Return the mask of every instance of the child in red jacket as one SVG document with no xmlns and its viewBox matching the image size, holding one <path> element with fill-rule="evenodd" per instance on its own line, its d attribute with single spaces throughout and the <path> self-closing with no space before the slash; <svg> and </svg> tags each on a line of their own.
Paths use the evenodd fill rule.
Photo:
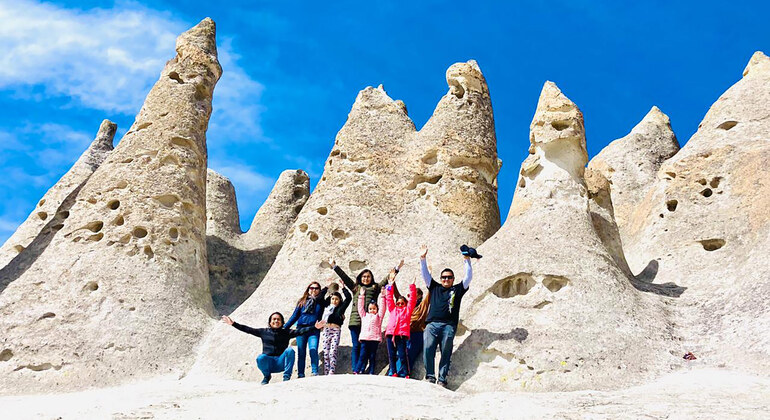
<svg viewBox="0 0 770 420">
<path fill-rule="evenodd" d="M 386 336 L 393 341 L 393 346 L 389 348 L 389 360 L 392 376 L 404 377 L 409 378 L 411 367 L 408 363 L 407 348 L 407 344 L 410 338 L 410 331 L 411 317 L 415 308 L 416 298 L 416 287 L 413 279 L 409 285 L 409 296 L 408 300 L 403 296 L 399 296 L 394 302 L 393 293 L 393 280 L 385 289 L 385 302 L 389 316 L 388 323 L 386 330 Z M 397 369 L 397 358 L 400 363 L 400 369 Z"/>
</svg>

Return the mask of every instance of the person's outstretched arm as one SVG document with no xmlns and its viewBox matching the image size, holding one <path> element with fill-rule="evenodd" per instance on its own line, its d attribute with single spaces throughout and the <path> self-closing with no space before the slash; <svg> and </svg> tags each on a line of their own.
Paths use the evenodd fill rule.
<svg viewBox="0 0 770 420">
<path fill-rule="evenodd" d="M 336 261 L 331 257 L 328 262 L 333 270 L 340 278 L 347 287 L 353 291 L 356 287 L 356 283 L 346 274 L 342 268 L 336 265 Z"/>
<path fill-rule="evenodd" d="M 429 271 L 426 258 L 428 250 L 427 246 L 423 245 L 421 248 L 420 262 L 421 266 L 421 270 L 422 276 L 427 288 L 430 289 L 431 284 L 433 280 Z"/>
<path fill-rule="evenodd" d="M 352 298 L 352 296 L 348 288 L 344 287 L 343 286 L 342 290 L 345 297 L 342 303 L 342 314 L 345 311 L 351 302 Z"/>
<path fill-rule="evenodd" d="M 363 318 L 367 312 L 366 307 L 366 301 L 365 303 L 366 298 L 365 293 L 362 288 L 359 294 L 357 305 L 357 310 L 360 317 Z"/>
<path fill-rule="evenodd" d="M 462 283 L 465 290 L 466 288 L 466 291 L 469 287 L 472 279 L 473 272 L 472 274 L 472 267 L 470 258 L 467 256 L 464 257 L 465 273 L 465 277 Z"/>
<path fill-rule="evenodd" d="M 386 309 L 385 298 L 385 294 L 381 293 L 378 298 L 378 308 L 379 310 L 378 314 L 381 321 L 383 319 Z"/>
<path fill-rule="evenodd" d="M 245 325 L 239 324 L 231 319 L 229 316 L 225 316 L 223 315 L 221 319 L 223 323 L 224 322 L 243 332 L 262 338 L 262 333 L 264 329 L 257 329 L 249 327 Z"/>
<path fill-rule="evenodd" d="M 294 312 L 286 323 L 283 328 L 286 329 L 290 329 L 298 319 L 300 315 L 302 307 L 301 309 L 300 305 L 296 306 Z"/>
</svg>

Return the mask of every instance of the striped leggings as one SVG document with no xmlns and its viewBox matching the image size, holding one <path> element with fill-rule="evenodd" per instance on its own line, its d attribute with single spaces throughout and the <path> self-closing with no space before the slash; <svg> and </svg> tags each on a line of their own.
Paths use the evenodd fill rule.
<svg viewBox="0 0 770 420">
<path fill-rule="evenodd" d="M 341 333 L 340 328 L 326 327 L 323 331 L 323 346 L 324 368 L 324 373 L 328 375 L 335 373 L 337 362 L 337 356 Z"/>
</svg>

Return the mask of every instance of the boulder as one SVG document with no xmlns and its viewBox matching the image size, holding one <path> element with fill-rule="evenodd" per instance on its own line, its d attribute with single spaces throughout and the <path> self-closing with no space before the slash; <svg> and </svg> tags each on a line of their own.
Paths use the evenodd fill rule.
<svg viewBox="0 0 770 420">
<path fill-rule="evenodd" d="M 212 91 L 222 72 L 217 59 L 214 22 L 207 18 L 177 38 L 176 57 L 168 61 L 132 125 L 119 144 L 79 190 L 64 225 L 28 267 L 7 274 L 8 285 L 0 295 L 0 376 L 0 393 L 50 392 L 105 385 L 159 375 L 181 375 L 192 364 L 196 345 L 212 323 L 213 308 L 209 291 L 205 239 L 206 213 L 206 131 L 211 111 Z"/>
</svg>

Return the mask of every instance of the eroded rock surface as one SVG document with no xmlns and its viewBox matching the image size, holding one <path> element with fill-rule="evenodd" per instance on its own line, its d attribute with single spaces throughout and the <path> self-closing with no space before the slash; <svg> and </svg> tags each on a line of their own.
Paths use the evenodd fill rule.
<svg viewBox="0 0 770 420">
<path fill-rule="evenodd" d="M 176 39 L 176 57 L 167 63 L 133 124 L 114 151 L 83 185 L 63 226 L 37 258 L 22 270 L 7 273 L 10 284 L 0 293 L 0 351 L 4 355 L 0 364 L 0 393 L 55 391 L 105 385 L 142 377 L 185 372 L 192 361 L 194 350 L 205 330 L 212 324 L 213 309 L 209 290 L 205 242 L 206 134 L 213 89 L 221 74 L 215 42 L 215 24 L 208 18 Z"/>
<path fill-rule="evenodd" d="M 234 186 L 227 178 L 209 169 L 207 181 L 207 243 L 210 281 L 213 301 L 217 310 L 224 314 L 229 314 L 248 298 L 258 286 L 269 270 L 285 240 L 287 233 L 309 197 L 309 176 L 302 170 L 285 170 L 280 176 L 269 196 L 257 213 L 248 232 L 241 232 Z"/>
<path fill-rule="evenodd" d="M 708 110 L 697 131 L 680 151 L 661 166 L 655 183 L 633 213 L 628 226 L 628 240 L 623 241 L 631 269 L 653 285 L 673 284 L 683 290 L 679 304 L 678 326 L 687 338 L 687 346 L 703 355 L 713 364 L 738 368 L 745 367 L 757 372 L 770 372 L 770 336 L 766 333 L 770 328 L 770 266 L 767 249 L 770 239 L 770 173 L 766 164 L 770 159 L 770 59 L 758 51 L 751 59 L 741 80 L 728 89 Z"/>
<path fill-rule="evenodd" d="M 644 198 L 646 192 L 654 183 L 659 169 L 663 162 L 676 154 L 679 149 L 679 144 L 672 130 L 668 116 L 654 105 L 641 122 L 635 126 L 628 135 L 611 143 L 590 161 L 588 167 L 602 174 L 611 184 L 611 194 L 616 221 L 623 239 L 627 237 L 628 224 L 631 214 Z"/>
<path fill-rule="evenodd" d="M 69 211 L 79 190 L 93 173 L 104 161 L 113 149 L 113 139 L 118 125 L 104 119 L 101 124 L 96 137 L 88 148 L 79 158 L 71 168 L 41 199 L 34 210 L 0 249 L 0 270 L 4 270 L 15 259 L 19 259 L 12 265 L 22 265 L 22 254 L 32 245 L 29 252 L 33 254 L 38 253 L 50 241 L 50 237 L 62 227 L 64 222 L 69 216 Z M 14 271 L 15 267 L 8 267 L 7 270 Z M 6 285 L 0 283 L 0 291 Z"/>
<path fill-rule="evenodd" d="M 478 249 L 484 257 L 477 263 L 473 282 L 462 306 L 460 336 L 456 338 L 449 383 L 462 390 L 491 391 L 606 389 L 641 381 L 653 371 L 661 371 L 682 357 L 668 354 L 663 345 L 673 339 L 668 331 L 664 304 L 656 296 L 639 292 L 619 265 L 596 228 L 591 210 L 603 212 L 603 200 L 610 200 L 605 184 L 593 180 L 592 197 L 586 187 L 584 168 L 587 162 L 583 117 L 579 109 L 550 81 L 543 88 L 531 128 L 531 155 L 524 161 L 508 218 L 502 228 Z"/>
<path fill-rule="evenodd" d="M 334 276 L 326 260 L 331 257 L 353 277 L 365 268 L 371 268 L 378 279 L 402 258 L 407 257 L 407 264 L 400 275 L 400 279 L 419 278 L 417 253 L 421 243 L 431 244 L 434 265 L 462 267 L 458 249 L 461 244 L 479 245 L 499 228 L 496 179 L 501 162 L 497 159 L 494 122 L 488 88 L 477 63 L 471 62 L 452 65 L 447 72 L 449 91 L 441 100 L 431 118 L 421 131 L 417 132 L 402 102 L 391 99 L 382 88 L 368 87 L 359 93 L 344 126 L 338 134 L 317 187 L 300 213 L 270 271 L 255 292 L 232 316 L 236 321 L 255 326 L 264 326 L 268 315 L 277 310 L 289 315 L 308 282 Z M 222 324 L 208 338 L 197 364 L 198 372 L 212 372 L 228 377 L 256 379 L 260 376 L 252 363 L 260 345 L 259 341 Z M 349 335 L 344 333 L 338 368 L 342 373 L 349 369 Z"/>
</svg>

